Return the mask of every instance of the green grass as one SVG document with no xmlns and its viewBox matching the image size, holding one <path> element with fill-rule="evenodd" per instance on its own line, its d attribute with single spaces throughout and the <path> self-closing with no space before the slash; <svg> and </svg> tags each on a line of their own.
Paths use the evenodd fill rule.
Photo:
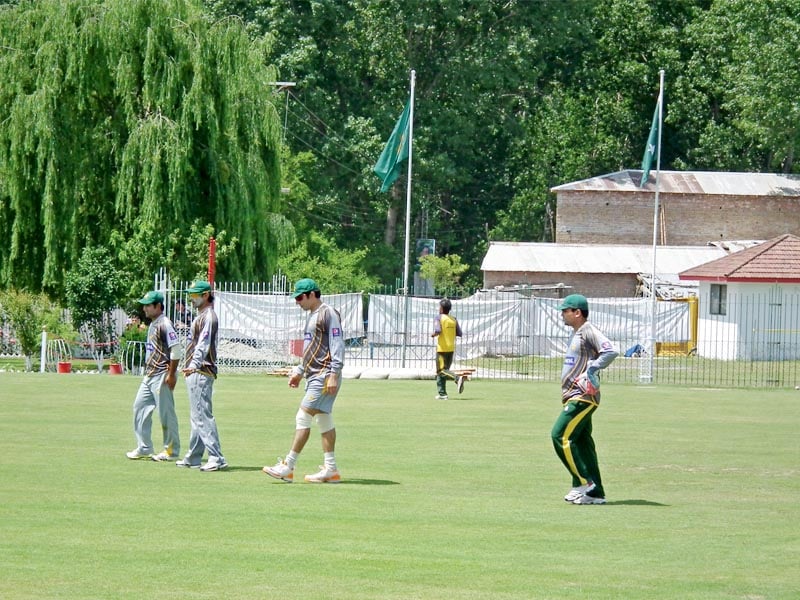
<svg viewBox="0 0 800 600">
<path fill-rule="evenodd" d="M 798 423 L 800 392 L 676 388 L 607 385 L 594 428 L 609 505 L 573 507 L 562 500 L 570 481 L 551 448 L 548 432 L 560 406 L 556 384 L 472 381 L 462 395 L 437 403 L 433 381 L 346 381 L 337 405 L 337 458 L 345 480 L 341 485 L 280 484 L 259 472 L 289 448 L 299 394 L 282 379 L 252 376 L 220 377 L 215 392 L 215 412 L 230 471 L 215 473 L 181 470 L 170 464 L 126 460 L 123 453 L 135 446 L 131 425 L 131 406 L 139 379 L 127 376 L 0 373 L 0 596 L 4 598 L 89 598 L 472 599 L 795 599 L 800 588 Z M 316 430 L 298 464 L 299 480 L 322 461 Z M 188 441 L 188 406 L 182 381 L 176 394 L 184 444 Z"/>
</svg>

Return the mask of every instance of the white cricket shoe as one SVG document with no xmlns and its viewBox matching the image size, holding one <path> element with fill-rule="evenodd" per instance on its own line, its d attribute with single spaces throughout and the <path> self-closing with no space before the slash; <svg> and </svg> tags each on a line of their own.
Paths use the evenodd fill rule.
<svg viewBox="0 0 800 600">
<path fill-rule="evenodd" d="M 588 483 L 588 484 L 572 488 L 569 492 L 565 495 L 564 500 L 568 502 L 572 502 L 577 499 L 581 496 L 595 487 L 594 483 Z"/>
<path fill-rule="evenodd" d="M 583 494 L 571 503 L 578 505 L 597 505 L 606 504 L 606 498 L 597 496 L 592 496 L 587 494 Z"/>
<path fill-rule="evenodd" d="M 141 452 L 138 448 L 126 453 L 127 458 L 133 460 L 148 460 L 152 458 L 152 453 L 148 452 Z"/>
<path fill-rule="evenodd" d="M 338 483 L 342 480 L 338 469 L 325 466 L 320 466 L 320 471 L 312 475 L 305 475 L 305 482 L 316 483 Z"/>
<path fill-rule="evenodd" d="M 448 400 L 448 396 L 446 395 L 437 394 L 435 397 L 436 400 Z"/>
<path fill-rule="evenodd" d="M 228 464 L 223 457 L 210 456 L 206 464 L 200 467 L 200 471 L 209 472 L 227 469 L 228 468 Z"/>
<path fill-rule="evenodd" d="M 289 483 L 293 483 L 293 468 L 289 466 L 285 460 L 279 458 L 278 463 L 273 466 L 265 466 L 261 469 L 264 473 L 272 477 Z"/>
<path fill-rule="evenodd" d="M 152 460 L 158 462 L 169 462 L 177 460 L 177 455 L 172 455 L 165 452 L 161 452 L 161 453 L 150 456 Z"/>
</svg>

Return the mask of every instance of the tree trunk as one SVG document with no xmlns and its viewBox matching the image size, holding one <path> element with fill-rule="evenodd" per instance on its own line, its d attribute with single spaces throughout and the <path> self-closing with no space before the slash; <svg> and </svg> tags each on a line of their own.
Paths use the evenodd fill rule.
<svg viewBox="0 0 800 600">
<path fill-rule="evenodd" d="M 402 203 L 401 188 L 395 185 L 391 190 L 391 198 L 387 213 L 386 225 L 384 237 L 384 243 L 388 246 L 394 246 L 397 235 L 397 224 L 400 211 L 400 207 Z"/>
</svg>

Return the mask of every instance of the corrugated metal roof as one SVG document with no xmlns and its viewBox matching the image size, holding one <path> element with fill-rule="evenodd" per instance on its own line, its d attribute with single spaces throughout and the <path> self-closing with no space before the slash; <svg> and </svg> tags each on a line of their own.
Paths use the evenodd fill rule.
<svg viewBox="0 0 800 600">
<path fill-rule="evenodd" d="M 650 273 L 652 269 L 652 246 L 634 245 L 572 244 L 511 242 L 490 242 L 489 248 L 482 262 L 481 271 L 510 272 L 595 273 Z M 676 274 L 691 268 L 727 255 L 727 250 L 716 246 L 658 246 L 656 253 L 656 271 L 660 274 Z"/>
<path fill-rule="evenodd" d="M 752 196 L 800 196 L 800 176 L 787 174 L 724 172 L 695 172 L 661 171 L 659 175 L 659 193 L 665 193 Z M 656 172 L 651 171 L 644 187 L 638 185 L 642 174 L 642 170 L 627 170 L 569 183 L 551 188 L 551 192 L 568 191 L 609 191 L 628 192 L 655 191 Z"/>
<path fill-rule="evenodd" d="M 680 273 L 680 279 L 690 280 L 740 282 L 775 282 L 800 283 L 800 238 L 790 234 L 784 234 L 761 244 L 689 269 Z"/>
</svg>

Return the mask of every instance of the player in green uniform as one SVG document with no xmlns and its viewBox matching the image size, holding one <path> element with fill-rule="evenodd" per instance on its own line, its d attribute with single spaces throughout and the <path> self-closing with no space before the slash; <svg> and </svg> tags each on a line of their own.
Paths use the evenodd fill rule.
<svg viewBox="0 0 800 600">
<path fill-rule="evenodd" d="M 619 353 L 606 336 L 587 321 L 589 313 L 588 302 L 584 295 L 574 294 L 566 297 L 559 306 L 565 324 L 573 328 L 574 333 L 569 343 L 564 362 L 561 379 L 563 410 L 553 426 L 551 435 L 556 453 L 572 477 L 572 488 L 563 499 L 574 504 L 602 504 L 606 503 L 592 432 L 592 415 L 599 406 L 600 398 L 598 371 L 608 366 Z"/>
</svg>

